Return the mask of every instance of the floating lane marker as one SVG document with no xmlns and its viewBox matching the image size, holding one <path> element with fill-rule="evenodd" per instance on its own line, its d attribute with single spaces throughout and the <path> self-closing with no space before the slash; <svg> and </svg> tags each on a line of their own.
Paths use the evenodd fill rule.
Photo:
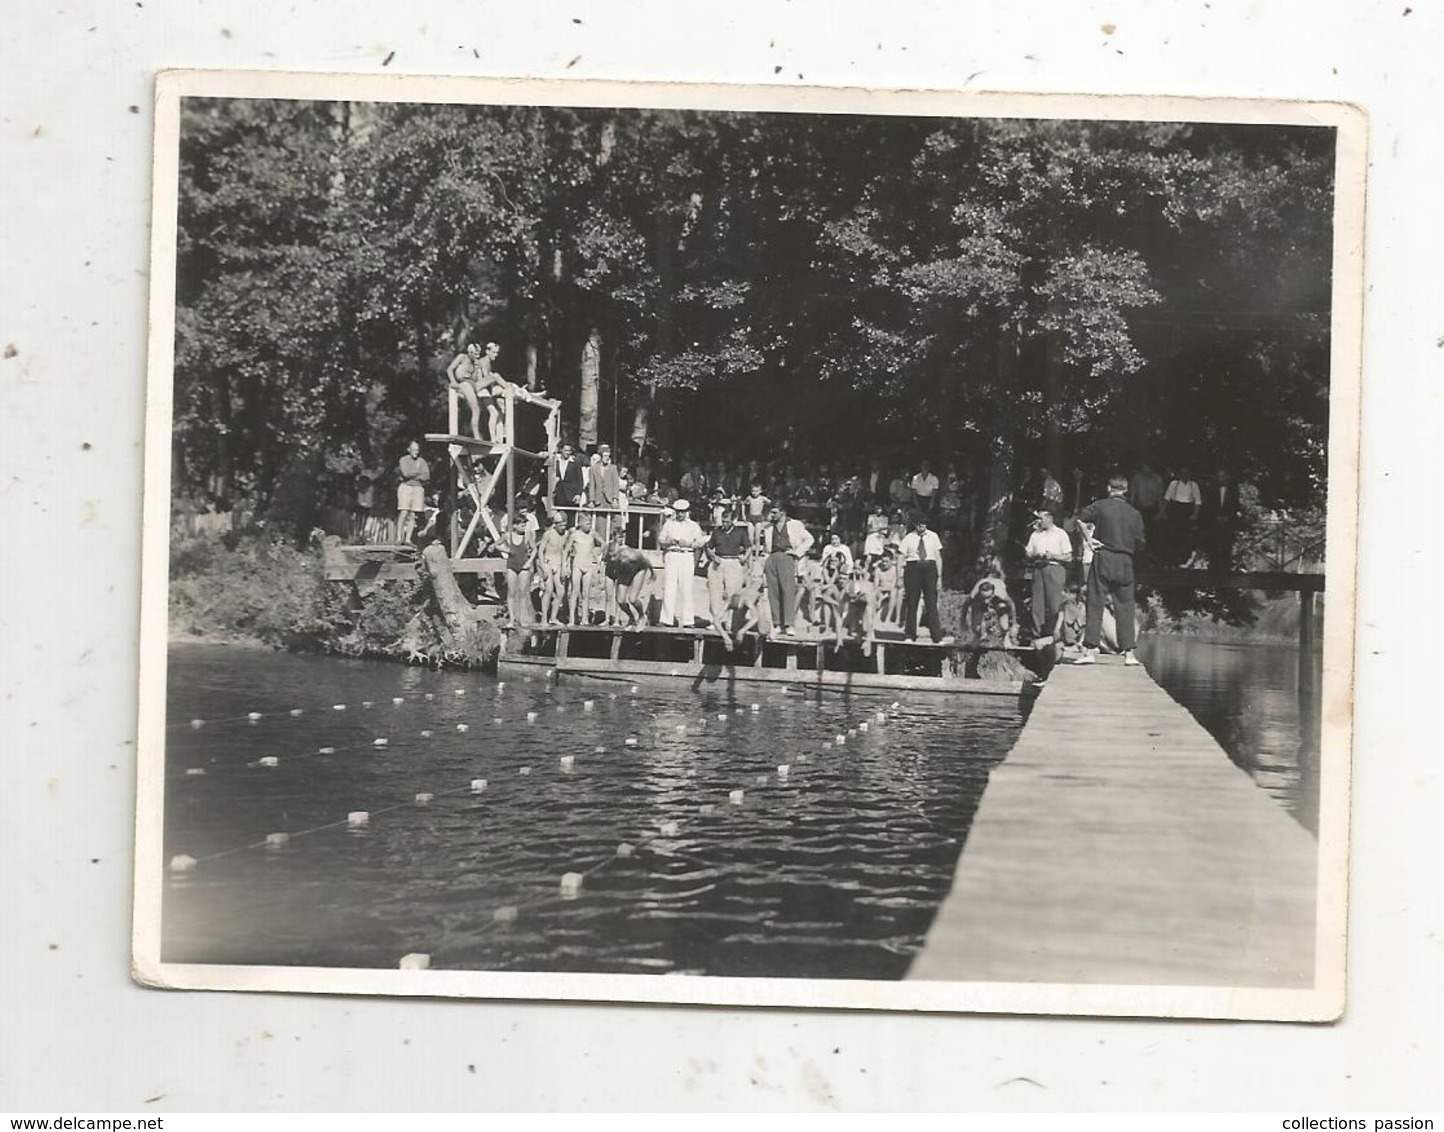
<svg viewBox="0 0 1444 1132">
<path fill-rule="evenodd" d="M 526 717 L 528 723 L 534 722 L 537 718 L 537 712 L 533 711 L 528 711 Z"/>
<path fill-rule="evenodd" d="M 849 728 L 847 733 L 848 737 L 855 737 L 858 733 L 857 728 Z"/>
<path fill-rule="evenodd" d="M 341 703 L 339 704 L 333 704 L 332 707 L 334 711 L 342 711 L 346 710 L 346 704 Z"/>
<path fill-rule="evenodd" d="M 734 789 L 729 793 L 728 800 L 731 805 L 742 805 L 744 800 L 745 793 L 743 789 Z"/>
<path fill-rule="evenodd" d="M 384 748 L 389 746 L 389 739 L 385 738 L 377 738 L 373 740 L 373 747 L 378 748 Z"/>
<path fill-rule="evenodd" d="M 454 695 L 459 697 L 466 695 L 466 690 L 463 688 L 455 688 L 454 691 Z"/>
<path fill-rule="evenodd" d="M 764 774 L 757 777 L 756 782 L 758 786 L 766 786 L 769 782 L 769 776 Z"/>
<path fill-rule="evenodd" d="M 487 789 L 488 781 L 486 778 L 477 778 L 470 781 L 470 789 L 473 794 L 481 794 Z"/>
<path fill-rule="evenodd" d="M 206 772 L 203 768 L 189 768 L 184 772 L 188 776 L 204 776 Z"/>
<path fill-rule="evenodd" d="M 523 766 L 518 769 L 518 774 L 521 776 L 530 776 L 532 768 L 529 766 Z"/>
<path fill-rule="evenodd" d="M 561 877 L 559 887 L 560 895 L 565 898 L 574 898 L 578 896 L 581 890 L 583 882 L 583 874 L 575 872 L 567 872 Z"/>
<path fill-rule="evenodd" d="M 635 851 L 635 846 L 629 843 L 623 842 L 618 845 L 615 855 L 619 858 L 629 858 L 633 856 Z"/>
<path fill-rule="evenodd" d="M 428 805 L 434 798 L 434 794 L 429 792 L 420 792 L 415 795 L 415 804 L 419 806 Z"/>
<path fill-rule="evenodd" d="M 727 718 L 727 714 L 724 712 L 718 714 L 716 718 L 720 721 L 725 721 Z"/>
<path fill-rule="evenodd" d="M 627 737 L 624 741 L 624 745 L 628 747 L 634 747 L 638 746 L 638 739 L 635 737 Z"/>
<path fill-rule="evenodd" d="M 279 849 L 285 846 L 289 842 L 290 834 L 283 832 L 268 833 L 265 840 L 266 847 L 271 850 Z"/>
<path fill-rule="evenodd" d="M 565 705 L 559 703 L 556 707 L 556 712 L 560 713 L 565 711 Z"/>
<path fill-rule="evenodd" d="M 190 726 L 194 729 L 198 729 L 202 727 L 205 721 L 202 719 L 197 718 L 190 720 Z"/>
<path fill-rule="evenodd" d="M 293 717 L 300 717 L 303 713 L 303 709 L 297 708 L 289 710 L 289 715 Z"/>
<path fill-rule="evenodd" d="M 369 825 L 370 816 L 369 812 L 363 811 L 354 811 L 348 813 L 347 818 L 348 825 L 353 828 L 361 828 Z"/>
<path fill-rule="evenodd" d="M 367 701 L 362 701 L 361 707 L 368 709 L 373 707 L 373 701 L 366 700 Z"/>
<path fill-rule="evenodd" d="M 896 701 L 893 701 L 890 706 L 892 710 L 897 710 L 900 706 L 900 702 Z"/>
<path fill-rule="evenodd" d="M 699 815 L 710 815 L 715 813 L 716 808 L 715 804 L 708 803 L 699 806 L 698 811 Z"/>
<path fill-rule="evenodd" d="M 429 739 L 433 737 L 433 730 L 425 729 L 419 732 L 421 738 L 425 739 Z"/>
<path fill-rule="evenodd" d="M 630 694 L 637 694 L 639 690 L 639 686 L 634 684 L 630 688 Z"/>
<path fill-rule="evenodd" d="M 501 906 L 496 909 L 493 914 L 493 920 L 497 923 L 515 923 L 518 917 L 518 910 L 516 906 Z"/>
<path fill-rule="evenodd" d="M 170 864 L 170 870 L 174 873 L 184 873 L 194 871 L 197 865 L 197 859 L 188 855 L 182 854 L 172 857 Z"/>
<path fill-rule="evenodd" d="M 465 723 L 458 723 L 456 726 L 456 731 L 462 733 L 469 731 L 469 725 Z"/>
<path fill-rule="evenodd" d="M 886 712 L 882 711 L 878 711 L 875 715 L 876 721 L 880 723 L 885 722 L 887 718 Z"/>
<path fill-rule="evenodd" d="M 594 749 L 594 753 L 601 754 L 605 753 L 606 749 L 604 745 L 597 745 Z"/>
<path fill-rule="evenodd" d="M 590 712 L 594 710 L 594 701 L 590 700 L 586 700 L 583 704 L 583 711 Z"/>
<path fill-rule="evenodd" d="M 323 755 L 330 755 L 335 753 L 336 748 L 332 746 L 324 746 L 317 749 L 317 753 Z"/>
<path fill-rule="evenodd" d="M 563 755 L 559 760 L 561 769 L 568 771 L 572 770 L 575 765 L 575 756 L 569 755 Z"/>
<path fill-rule="evenodd" d="M 500 725 L 503 721 L 502 717 L 493 717 L 492 721 L 493 725 Z"/>
<path fill-rule="evenodd" d="M 434 693 L 426 693 L 423 698 L 428 702 L 434 701 Z"/>
<path fill-rule="evenodd" d="M 675 821 L 665 821 L 660 824 L 659 829 L 660 835 L 664 837 L 676 837 L 679 833 L 679 823 Z"/>
<path fill-rule="evenodd" d="M 678 724 L 675 729 L 677 733 L 685 733 L 687 729 L 685 724 Z"/>
<path fill-rule="evenodd" d="M 750 711 L 754 713 L 760 712 L 760 703 L 752 703 L 750 706 Z"/>
<path fill-rule="evenodd" d="M 396 696 L 392 697 L 392 701 L 393 705 L 398 706 L 402 705 L 405 701 L 403 696 Z"/>
<path fill-rule="evenodd" d="M 835 738 L 835 744 L 839 746 L 845 745 L 846 737 L 844 734 L 838 734 Z"/>
<path fill-rule="evenodd" d="M 504 689 L 506 685 L 504 681 L 499 681 L 496 685 L 496 690 L 499 692 Z"/>
<path fill-rule="evenodd" d="M 777 768 L 777 776 L 781 779 L 785 779 L 789 777 L 790 773 L 790 764 L 780 764 Z"/>
<path fill-rule="evenodd" d="M 402 957 L 398 965 L 400 970 L 425 970 L 430 968 L 430 956 L 423 953 L 412 953 Z"/>
<path fill-rule="evenodd" d="M 275 767 L 279 765 L 279 759 L 274 756 L 266 756 L 258 759 L 258 765 L 262 767 Z"/>
<path fill-rule="evenodd" d="M 262 713 L 253 711 L 247 714 L 247 718 L 249 722 L 254 723 L 258 721 L 263 717 Z"/>
<path fill-rule="evenodd" d="M 866 733 L 869 729 L 869 723 L 865 721 L 859 723 L 857 730 L 861 732 Z"/>
</svg>

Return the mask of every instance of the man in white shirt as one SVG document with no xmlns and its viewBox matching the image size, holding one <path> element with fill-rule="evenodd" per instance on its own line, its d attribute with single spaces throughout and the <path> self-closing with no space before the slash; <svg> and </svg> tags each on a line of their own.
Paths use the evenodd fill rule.
<svg viewBox="0 0 1444 1132">
<path fill-rule="evenodd" d="M 920 462 L 920 470 L 911 478 L 910 485 L 917 507 L 928 517 L 932 516 L 935 497 L 940 485 L 938 478 L 931 470 L 927 459 Z"/>
<path fill-rule="evenodd" d="M 676 515 L 663 523 L 658 536 L 658 547 L 663 553 L 663 598 L 660 623 L 690 629 L 694 627 L 693 590 L 697 549 L 704 545 L 706 538 L 698 524 L 691 519 L 689 502 L 679 498 L 671 505 Z"/>
<path fill-rule="evenodd" d="M 933 642 L 951 644 L 952 638 L 943 636 L 938 611 L 938 586 L 942 571 L 941 541 L 937 533 L 929 530 L 926 516 L 919 513 L 913 516 L 913 529 L 902 538 L 900 551 L 903 562 L 905 637 L 909 640 L 917 640 L 917 614 L 918 598 L 922 597 L 924 605 L 924 620 Z"/>
<path fill-rule="evenodd" d="M 1033 571 L 1031 611 L 1035 646 L 1040 648 L 1052 643 L 1052 631 L 1062 604 L 1067 568 L 1073 557 L 1072 543 L 1066 532 L 1057 526 L 1051 510 L 1041 509 L 1035 512 L 1037 523 L 1027 542 L 1025 553 Z"/>
<path fill-rule="evenodd" d="M 1182 562 L 1190 558 L 1195 548 L 1198 517 L 1203 503 L 1203 497 L 1198 484 L 1192 477 L 1190 469 L 1185 466 L 1179 470 L 1177 476 L 1170 481 L 1164 495 L 1165 514 L 1168 522 L 1172 545 L 1171 550 L 1177 561 Z"/>
</svg>

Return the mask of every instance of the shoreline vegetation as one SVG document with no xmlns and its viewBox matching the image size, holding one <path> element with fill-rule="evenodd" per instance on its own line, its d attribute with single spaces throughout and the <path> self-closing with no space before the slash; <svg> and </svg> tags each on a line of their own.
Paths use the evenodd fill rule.
<svg viewBox="0 0 1444 1132">
<path fill-rule="evenodd" d="M 325 581 L 319 545 L 299 547 L 260 531 L 173 541 L 171 548 L 168 623 L 170 643 L 214 643 L 336 655 L 349 658 L 388 659 L 429 666 L 475 668 L 494 664 L 501 633 L 490 621 L 478 618 L 459 640 L 426 581 L 387 583 L 362 596 L 352 584 Z M 1200 612 L 1170 613 L 1156 593 L 1139 601 L 1139 631 L 1230 643 L 1298 643 L 1298 600 L 1293 594 L 1256 599 L 1244 623 L 1230 624 Z M 960 633 L 966 590 L 944 589 L 938 597 L 944 631 Z"/>
</svg>

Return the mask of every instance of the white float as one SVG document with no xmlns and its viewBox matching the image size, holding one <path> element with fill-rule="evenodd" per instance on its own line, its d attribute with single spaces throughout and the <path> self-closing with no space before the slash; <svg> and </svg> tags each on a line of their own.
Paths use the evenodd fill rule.
<svg viewBox="0 0 1444 1132">
<path fill-rule="evenodd" d="M 583 704 L 584 711 L 589 712 L 594 711 L 594 701 L 590 700 L 586 700 Z"/>
<path fill-rule="evenodd" d="M 624 745 L 628 747 L 634 747 L 638 746 L 638 739 L 635 737 L 627 737 L 624 741 Z"/>
<path fill-rule="evenodd" d="M 253 711 L 248 713 L 247 718 L 252 723 L 258 721 L 263 717 L 262 713 Z"/>
<path fill-rule="evenodd" d="M 561 896 L 569 898 L 574 898 L 580 893 L 584 879 L 581 873 L 570 872 L 565 874 L 560 878 L 559 889 Z"/>
<path fill-rule="evenodd" d="M 428 805 L 434 798 L 434 794 L 429 792 L 420 792 L 415 795 L 415 805 Z"/>
<path fill-rule="evenodd" d="M 289 841 L 289 834 L 284 832 L 275 832 L 267 834 L 266 839 L 266 847 L 272 849 L 277 849 L 285 846 Z"/>
<path fill-rule="evenodd" d="M 790 764 L 780 764 L 777 768 L 777 774 L 779 778 L 787 778 L 790 774 Z"/>
<path fill-rule="evenodd" d="M 399 970 L 427 970 L 430 965 L 430 956 L 423 953 L 412 953 L 402 957 L 399 963 Z"/>
<path fill-rule="evenodd" d="M 317 754 L 328 755 L 334 754 L 336 749 L 330 746 L 319 747 Z"/>
<path fill-rule="evenodd" d="M 258 765 L 265 767 L 275 767 L 279 765 L 279 759 L 274 756 L 266 756 L 258 759 Z"/>
<path fill-rule="evenodd" d="M 635 848 L 632 844 L 624 842 L 618 845 L 616 852 L 616 856 L 620 858 L 628 858 L 634 855 Z"/>
<path fill-rule="evenodd" d="M 333 704 L 333 711 L 342 711 L 346 710 L 346 704 L 342 703 L 340 704 Z"/>
<path fill-rule="evenodd" d="M 425 729 L 419 733 L 421 738 L 428 739 L 433 737 L 433 730 Z"/>
<path fill-rule="evenodd" d="M 498 923 L 515 923 L 518 917 L 518 910 L 516 906 L 501 906 L 494 911 L 493 916 L 493 920 Z"/>
<path fill-rule="evenodd" d="M 472 794 L 478 794 L 482 793 L 487 789 L 488 781 L 485 777 L 471 780 L 470 787 Z"/>
<path fill-rule="evenodd" d="M 389 746 L 389 739 L 385 738 L 377 738 L 373 740 L 373 747 L 378 748 L 384 748 Z"/>
<path fill-rule="evenodd" d="M 193 871 L 196 867 L 198 862 L 195 858 L 185 854 L 181 854 L 173 857 L 170 862 L 170 871 L 177 873 L 181 873 Z"/>
<path fill-rule="evenodd" d="M 363 811 L 354 811 L 348 813 L 347 818 L 348 825 L 353 828 L 358 828 L 368 826 L 370 817 L 369 812 Z"/>
<path fill-rule="evenodd" d="M 745 793 L 743 789 L 734 789 L 729 793 L 728 800 L 731 805 L 739 805 L 743 804 Z"/>
<path fill-rule="evenodd" d="M 464 733 L 469 731 L 469 725 L 465 723 L 457 723 L 456 728 L 457 732 Z"/>
<path fill-rule="evenodd" d="M 575 756 L 569 755 L 560 756 L 560 767 L 564 770 L 570 770 L 574 768 L 575 764 Z"/>
<path fill-rule="evenodd" d="M 676 837 L 679 833 L 679 823 L 675 821 L 665 821 L 660 824 L 659 829 L 660 835 L 664 837 Z"/>
</svg>

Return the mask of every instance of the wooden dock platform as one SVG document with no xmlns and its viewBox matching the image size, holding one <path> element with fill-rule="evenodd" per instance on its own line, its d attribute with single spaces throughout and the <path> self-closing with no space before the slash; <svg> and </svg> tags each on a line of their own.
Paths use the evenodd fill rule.
<svg viewBox="0 0 1444 1132">
<path fill-rule="evenodd" d="M 907 977 L 919 980 L 1297 988 L 1313 986 L 1317 842 L 1228 757 L 1197 721 L 1139 668 L 1108 656 L 1094 666 L 1059 665 L 1050 675 L 1013 750 L 992 773 L 960 856 L 952 889 Z"/>
</svg>

